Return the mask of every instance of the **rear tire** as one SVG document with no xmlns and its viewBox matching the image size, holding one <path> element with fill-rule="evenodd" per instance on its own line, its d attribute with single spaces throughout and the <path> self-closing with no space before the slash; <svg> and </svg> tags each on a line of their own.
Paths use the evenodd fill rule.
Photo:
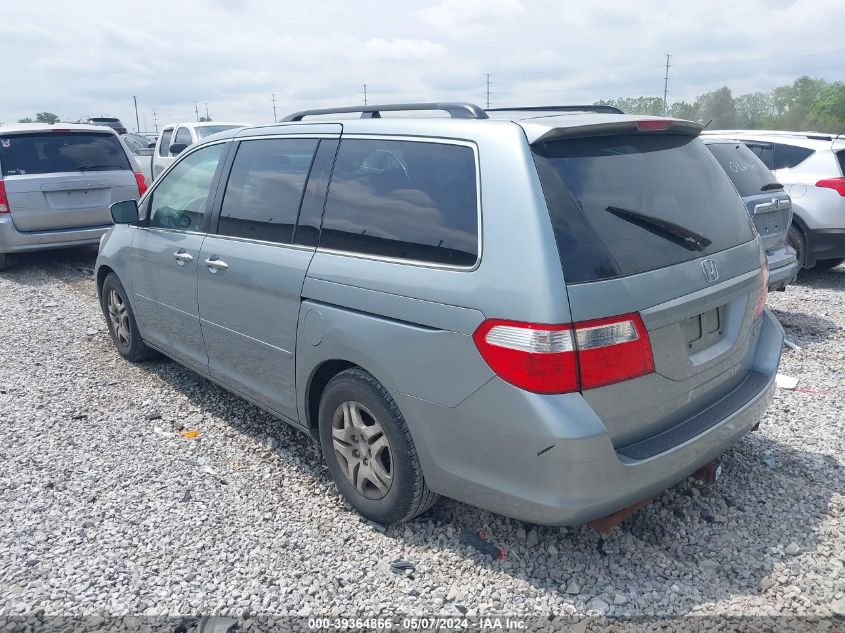
<svg viewBox="0 0 845 633">
<path fill-rule="evenodd" d="M 155 351 L 151 349 L 143 342 L 126 292 L 117 276 L 113 273 L 109 273 L 104 280 L 101 292 L 101 305 L 113 343 L 123 357 L 132 362 L 138 362 L 150 359 L 156 355 Z"/>
<path fill-rule="evenodd" d="M 409 520 L 431 507 L 439 495 L 429 490 L 425 482 L 417 453 L 406 423 L 394 400 L 382 385 L 370 374 L 359 368 L 352 368 L 339 373 L 329 381 L 321 397 L 318 420 L 320 441 L 325 461 L 340 493 L 357 512 L 366 518 L 385 526 Z"/>
<path fill-rule="evenodd" d="M 8 259 L 7 254 L 3 253 L 0 253 L 0 272 L 2 272 L 6 270 L 8 265 Z"/>
<path fill-rule="evenodd" d="M 825 270 L 834 268 L 840 265 L 845 262 L 845 258 L 837 258 L 835 259 L 828 259 L 818 260 L 815 267 L 819 269 L 825 269 Z"/>
<path fill-rule="evenodd" d="M 804 269 L 806 260 L 806 241 L 803 234 L 799 228 L 793 224 L 790 227 L 787 234 L 787 244 L 796 251 L 796 258 L 800 269 Z"/>
</svg>

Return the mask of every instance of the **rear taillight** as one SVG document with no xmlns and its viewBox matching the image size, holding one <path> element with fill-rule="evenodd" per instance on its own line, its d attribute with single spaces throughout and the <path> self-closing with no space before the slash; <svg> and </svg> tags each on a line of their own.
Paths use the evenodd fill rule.
<svg viewBox="0 0 845 633">
<path fill-rule="evenodd" d="M 473 338 L 482 357 L 500 378 L 525 390 L 540 393 L 564 393 L 593 388 L 634 378 L 655 371 L 649 336 L 638 313 L 620 316 L 577 323 L 573 325 L 548 325 L 491 319 L 484 322 L 475 331 Z"/>
<path fill-rule="evenodd" d="M 763 255 L 760 270 L 760 274 L 761 290 L 755 307 L 754 320 L 760 317 L 765 309 L 768 295 L 768 284 L 769 276 L 768 261 L 764 252 Z"/>
<path fill-rule="evenodd" d="M 11 210 L 9 204 L 4 182 L 0 178 L 0 214 L 10 214 Z"/>
<path fill-rule="evenodd" d="M 139 172 L 135 172 L 135 177 L 139 193 L 139 196 L 143 196 L 146 191 L 148 187 L 143 174 Z"/>
<path fill-rule="evenodd" d="M 578 351 L 581 389 L 589 389 L 630 379 L 652 373 L 654 369 L 654 362 L 648 333 L 639 314 L 634 313 L 615 317 L 583 322 L 576 324 L 576 344 Z"/>
<path fill-rule="evenodd" d="M 830 178 L 821 180 L 816 183 L 816 187 L 830 188 L 835 190 L 841 196 L 845 197 L 845 177 L 839 177 L 835 178 Z"/>
<path fill-rule="evenodd" d="M 669 129 L 673 124 L 673 120 L 651 119 L 644 120 L 640 120 L 636 121 L 636 126 L 638 131 L 664 131 Z"/>
</svg>

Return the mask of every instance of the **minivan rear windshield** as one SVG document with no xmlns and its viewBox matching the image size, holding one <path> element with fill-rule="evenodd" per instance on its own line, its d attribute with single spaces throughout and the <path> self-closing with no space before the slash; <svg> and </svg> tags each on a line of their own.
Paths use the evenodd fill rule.
<svg viewBox="0 0 845 633">
<path fill-rule="evenodd" d="M 747 242 L 754 237 L 750 219 L 741 199 L 725 173 L 699 139 L 681 135 L 641 134 L 637 135 L 599 136 L 537 143 L 532 148 L 551 219 L 564 273 L 567 283 L 581 283 L 632 275 L 688 261 Z"/>
<path fill-rule="evenodd" d="M 118 139 L 113 133 L 77 132 L 45 132 L 0 136 L 0 165 L 4 177 L 19 175 L 41 174 L 61 172 L 132 170 L 131 166 L 125 152 Z"/>
<path fill-rule="evenodd" d="M 743 144 L 738 142 L 729 143 L 708 143 L 707 147 L 717 160 L 730 178 L 740 195 L 745 197 L 783 188 L 775 186 L 778 180 L 759 158 Z"/>
</svg>

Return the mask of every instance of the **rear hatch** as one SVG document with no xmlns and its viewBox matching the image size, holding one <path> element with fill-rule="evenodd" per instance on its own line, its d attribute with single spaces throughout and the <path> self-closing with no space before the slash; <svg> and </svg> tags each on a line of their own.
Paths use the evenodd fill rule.
<svg viewBox="0 0 845 633">
<path fill-rule="evenodd" d="M 765 299 L 760 245 L 749 217 L 725 172 L 696 136 L 701 127 L 682 124 L 652 125 L 651 131 L 642 131 L 633 123 L 626 127 L 616 123 L 610 133 L 601 127 L 543 135 L 532 146 L 555 233 L 574 322 L 578 323 L 638 312 L 647 331 L 653 355 L 654 371 L 635 378 L 585 389 L 582 370 L 582 394 L 603 421 L 618 451 L 658 435 L 707 410 L 718 411 L 718 404 L 756 380 L 752 366 L 760 320 L 756 319 L 761 298 Z"/>
<path fill-rule="evenodd" d="M 132 165 L 117 136 L 111 131 L 98 132 L 87 130 L 57 130 L 0 134 L 0 168 L 14 225 L 20 232 L 30 232 L 103 226 L 111 223 L 109 207 L 113 202 L 139 198 L 138 186 Z"/>
<path fill-rule="evenodd" d="M 791 201 L 788 195 L 772 173 L 758 157 L 742 143 L 730 141 L 708 142 L 708 148 L 728 175 L 745 203 L 767 252 L 784 248 L 792 214 Z"/>
</svg>

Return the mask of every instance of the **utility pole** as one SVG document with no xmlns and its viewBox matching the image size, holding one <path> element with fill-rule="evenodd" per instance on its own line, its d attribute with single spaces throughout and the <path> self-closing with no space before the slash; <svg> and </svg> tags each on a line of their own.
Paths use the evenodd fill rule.
<svg viewBox="0 0 845 633">
<path fill-rule="evenodd" d="M 486 73 L 486 109 L 490 109 L 490 81 L 491 75 L 490 73 Z"/>
<path fill-rule="evenodd" d="M 363 85 L 363 104 L 366 106 L 368 104 L 367 93 L 367 85 L 365 82 Z"/>
<path fill-rule="evenodd" d="M 668 91 L 668 83 L 669 73 L 670 63 L 669 65 L 670 58 L 670 54 L 666 53 L 666 58 L 665 72 L 664 83 L 663 111 L 665 117 L 668 113 L 667 97 Z"/>
<path fill-rule="evenodd" d="M 277 121 L 276 101 L 276 97 L 275 93 L 271 93 L 271 99 L 273 110 L 274 123 L 278 122 Z"/>
<path fill-rule="evenodd" d="M 140 132 L 139 121 L 138 109 L 137 102 L 137 97 L 133 96 L 136 120 L 136 132 Z"/>
<path fill-rule="evenodd" d="M 205 103 L 206 109 L 206 113 L 205 117 L 207 121 L 211 121 L 209 113 L 208 104 L 209 106 L 208 102 Z"/>
<path fill-rule="evenodd" d="M 198 123 L 200 119 L 200 117 L 197 102 L 195 100 L 195 109 L 196 119 Z"/>
<path fill-rule="evenodd" d="M 156 133 L 158 133 L 157 116 L 156 110 L 154 108 L 152 111 L 154 123 L 154 128 Z"/>
</svg>

